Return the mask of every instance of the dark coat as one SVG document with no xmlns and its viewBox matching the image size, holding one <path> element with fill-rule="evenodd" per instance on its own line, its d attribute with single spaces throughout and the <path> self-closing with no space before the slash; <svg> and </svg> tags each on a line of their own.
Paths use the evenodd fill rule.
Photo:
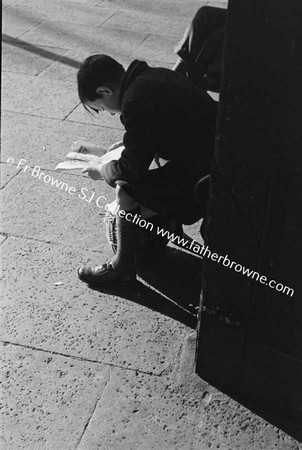
<svg viewBox="0 0 302 450">
<path fill-rule="evenodd" d="M 198 88 L 190 81 L 182 75 L 171 70 L 163 68 L 151 68 L 144 62 L 135 60 L 131 63 L 122 81 L 120 97 L 121 111 L 121 120 L 125 127 L 123 142 L 125 147 L 120 160 L 111 162 L 102 167 L 103 178 L 114 187 L 117 180 L 132 182 L 141 179 L 146 175 L 151 162 L 156 155 L 167 160 L 184 162 L 184 170 L 187 165 L 201 169 L 200 176 L 210 171 L 210 161 L 213 153 L 217 106 L 208 94 Z"/>
</svg>

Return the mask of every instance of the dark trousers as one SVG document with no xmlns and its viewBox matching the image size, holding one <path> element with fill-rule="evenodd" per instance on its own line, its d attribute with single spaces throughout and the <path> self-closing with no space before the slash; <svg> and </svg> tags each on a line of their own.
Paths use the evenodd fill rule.
<svg viewBox="0 0 302 450">
<path fill-rule="evenodd" d="M 205 6 L 199 9 L 192 21 L 186 30 L 181 41 L 175 50 L 178 55 L 187 65 L 187 70 L 188 76 L 195 84 L 204 89 L 219 92 L 222 64 L 223 44 L 225 31 L 226 15 L 227 13 L 225 9 Z"/>
</svg>

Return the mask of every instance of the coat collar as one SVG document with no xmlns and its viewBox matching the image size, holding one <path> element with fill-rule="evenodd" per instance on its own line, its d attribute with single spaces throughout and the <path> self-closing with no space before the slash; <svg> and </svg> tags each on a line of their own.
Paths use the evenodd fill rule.
<svg viewBox="0 0 302 450">
<path fill-rule="evenodd" d="M 129 65 L 129 66 L 123 78 L 121 86 L 120 95 L 120 105 L 122 102 L 122 100 L 125 93 L 128 88 L 136 78 L 145 72 L 149 67 L 147 63 L 143 61 L 135 60 Z"/>
</svg>

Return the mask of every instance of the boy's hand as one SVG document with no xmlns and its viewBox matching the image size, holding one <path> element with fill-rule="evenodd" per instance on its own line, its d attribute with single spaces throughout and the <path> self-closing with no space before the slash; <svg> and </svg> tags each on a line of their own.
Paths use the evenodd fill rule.
<svg viewBox="0 0 302 450">
<path fill-rule="evenodd" d="M 88 167 L 82 170 L 82 173 L 86 173 L 94 180 L 104 179 L 103 178 L 101 174 L 101 170 L 103 165 L 101 163 L 93 161 L 91 161 Z"/>
<path fill-rule="evenodd" d="M 80 139 L 73 142 L 71 148 L 72 151 L 80 153 L 93 153 L 97 152 L 97 154 L 101 155 L 106 153 L 107 151 L 108 150 L 99 145 L 97 145 L 83 139 Z"/>
<path fill-rule="evenodd" d="M 75 152 L 86 153 L 88 153 L 88 151 L 86 147 L 84 146 L 83 141 L 84 140 L 77 140 L 73 142 L 71 146 L 71 150 Z"/>
</svg>

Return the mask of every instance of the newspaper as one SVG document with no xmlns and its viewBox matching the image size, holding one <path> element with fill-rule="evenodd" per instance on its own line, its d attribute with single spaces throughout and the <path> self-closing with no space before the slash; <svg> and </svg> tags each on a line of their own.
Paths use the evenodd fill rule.
<svg viewBox="0 0 302 450">
<path fill-rule="evenodd" d="M 74 142 L 71 147 L 71 151 L 65 156 L 66 160 L 58 164 L 55 168 L 55 170 L 59 171 L 82 170 L 88 167 L 92 161 L 98 163 L 105 164 L 111 161 L 119 159 L 124 148 L 121 142 L 115 144 L 107 149 L 97 146 L 93 144 L 88 141 L 80 139 Z"/>
</svg>

